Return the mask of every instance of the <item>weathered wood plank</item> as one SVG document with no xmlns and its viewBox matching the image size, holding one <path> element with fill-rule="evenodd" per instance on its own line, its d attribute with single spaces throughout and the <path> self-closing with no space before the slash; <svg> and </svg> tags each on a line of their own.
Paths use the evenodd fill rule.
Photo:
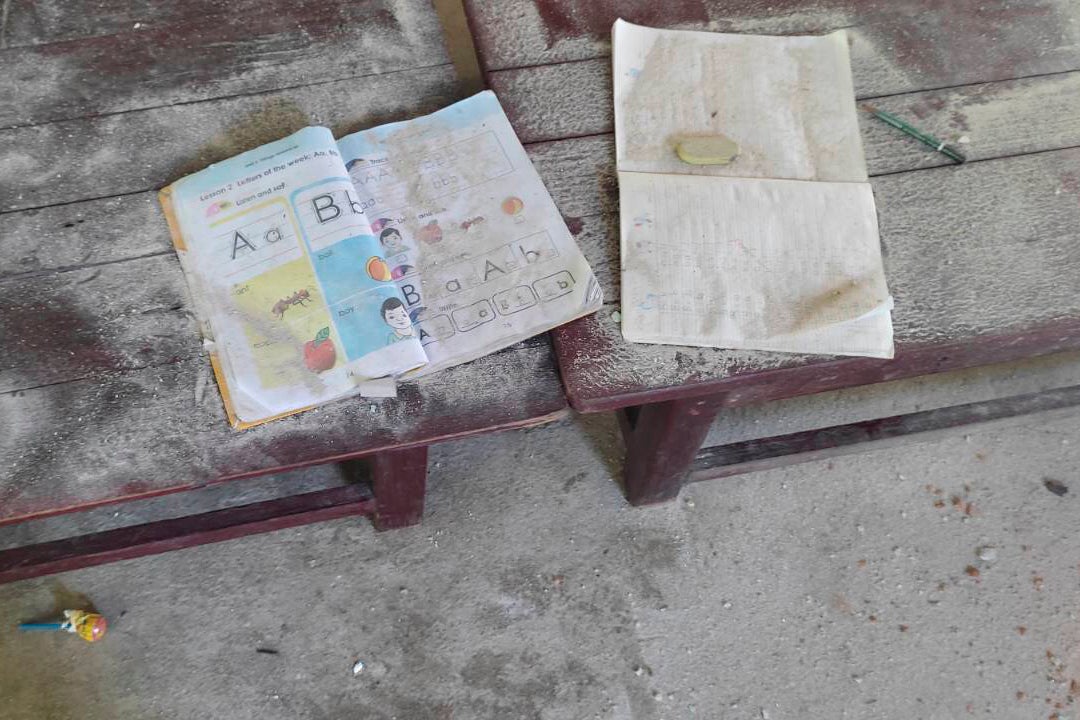
<svg viewBox="0 0 1080 720">
<path fill-rule="evenodd" d="M 102 264 L 170 252 L 172 245 L 167 226 L 155 191 L 59 205 L 43 208 L 0 214 L 0 268 L 0 283 L 10 278 Z"/>
<path fill-rule="evenodd" d="M 1074 119 L 1080 111 L 1080 71 L 1042 77 L 966 86 L 947 90 L 906 94 L 872 100 L 874 105 L 904 117 L 917 126 L 961 148 L 970 162 L 1080 146 L 1080 125 Z M 859 112 L 859 121 L 869 174 L 875 175 L 949 165 L 952 161 L 866 113 Z"/>
<path fill-rule="evenodd" d="M 1080 145 L 1080 124 L 1075 119 L 1080 112 L 1080 71 L 1028 79 L 980 84 L 936 91 L 910 93 L 873 100 L 876 106 L 901 115 L 929 132 L 954 143 L 963 137 L 971 142 L 959 144 L 971 160 L 976 160 Z M 613 133 L 613 121 L 610 80 L 606 75 L 601 84 L 582 77 L 580 64 L 565 64 L 492 74 L 490 80 L 522 141 L 528 143 L 564 138 Z M 859 122 L 870 175 L 947 164 L 951 161 L 862 112 Z"/>
<path fill-rule="evenodd" d="M 565 216 L 584 217 L 606 212 L 612 213 L 617 219 L 618 209 L 618 185 L 615 167 L 615 147 L 613 134 L 591 137 L 577 138 L 527 145 L 526 151 L 560 210 Z"/>
<path fill-rule="evenodd" d="M 218 3 L 214 0 L 197 0 L 181 3 L 166 3 L 156 6 L 149 2 L 127 2 L 123 0 L 86 0 L 69 2 L 65 0 L 8 0 L 6 22 L 0 30 L 0 47 L 17 47 L 113 33 L 132 28 L 135 22 L 147 22 L 152 18 L 157 18 L 158 22 L 167 23 L 192 17 L 186 13 L 212 15 Z"/>
<path fill-rule="evenodd" d="M 852 39 L 853 67 L 857 91 L 867 95 L 883 95 L 1080 69 L 1080 31 L 1077 27 L 1079 11 L 1074 0 L 1031 0 L 1021 3 L 999 0 L 800 0 L 682 0 L 660 3 L 649 0 L 466 0 L 482 63 L 491 70 L 600 58 L 610 55 L 610 27 L 617 17 L 649 26 L 761 34 L 816 34 L 847 27 Z"/>
<path fill-rule="evenodd" d="M 405 119 L 433 111 L 458 99 L 453 68 L 448 66 L 390 73 L 357 80 L 346 80 L 249 96 L 230 98 L 0 131 L 0 212 L 157 189 L 180 177 L 315 123 L 329 126 L 338 135 L 390 121 Z"/>
<path fill-rule="evenodd" d="M 273 0 L 268 4 L 263 0 L 234 0 L 226 6 L 218 0 L 188 0 L 184 2 L 164 3 L 153 0 L 11 0 L 7 3 L 7 22 L 4 27 L 2 48 L 41 44 L 113 34 L 133 29 L 136 23 L 141 27 L 158 27 L 186 22 L 203 17 L 217 17 L 222 22 L 228 22 L 227 14 L 234 13 L 236 22 L 241 22 L 261 12 L 270 11 L 287 12 L 288 6 L 306 6 L 320 3 L 324 0 L 299 0 L 273 9 Z"/>
<path fill-rule="evenodd" d="M 946 91 L 896 96 L 875 101 L 881 108 L 901 114 L 945 139 L 967 138 L 971 142 L 959 144 L 973 161 L 1080 146 L 1080 124 L 1072 121 L 1080 111 L 1080 72 L 1055 76 L 953 89 Z M 609 134 L 534 143 L 526 147 L 561 210 L 567 215 L 581 217 L 617 210 L 617 181 L 614 168 L 614 138 Z M 950 160 L 870 116 L 860 112 L 860 124 L 869 173 L 873 176 L 952 164 Z M 1063 189 L 1076 182 L 1068 177 L 1062 180 Z M 507 107 L 513 107 L 514 99 L 505 100 Z"/>
<path fill-rule="evenodd" d="M 188 288 L 175 254 L 168 251 L 157 255 L 62 272 L 44 273 L 0 281 L 0 336 L 8 350 L 0 356 L 0 393 L 81 379 L 110 377 L 118 372 L 171 364 L 200 357 L 203 351 Z M 526 344 L 547 343 L 543 338 L 527 340 Z"/>
<path fill-rule="evenodd" d="M 481 432 L 529 425 L 558 418 L 566 409 L 549 343 L 526 343 L 402 386 L 396 400 L 347 399 L 239 433 L 229 428 L 205 358 L 86 380 L 0 395 L 0 523 L 83 508 L 98 504 L 189 489 L 209 483 L 396 448 L 411 447 Z"/>
<path fill-rule="evenodd" d="M 0 214 L 0 269 L 0 283 L 14 278 L 87 267 L 172 252 L 172 244 L 155 190 L 10 212 Z M 557 154 L 546 162 L 554 170 L 552 163 L 562 163 L 558 167 L 567 167 L 578 154 L 574 149 L 559 145 Z M 584 223 L 584 232 L 596 232 L 596 221 Z M 572 229 L 577 228 L 578 218 L 568 217 Z"/>
<path fill-rule="evenodd" d="M 597 314 L 554 332 L 564 380 L 573 404 L 580 409 L 608 409 L 617 406 L 616 400 L 659 392 L 705 391 L 727 389 L 732 405 L 767 398 L 787 372 L 799 385 L 785 389 L 790 396 L 854 384 L 860 373 L 870 382 L 1080 347 L 1080 200 L 1079 149 L 1051 152 L 873 178 L 889 287 L 897 303 L 893 314 L 898 358 L 889 362 L 627 343 L 622 338 L 617 321 L 611 317 L 619 297 L 615 274 L 599 275 L 610 304 Z M 579 239 L 591 263 L 617 268 L 617 237 L 613 226 L 607 235 L 582 233 Z M 597 202 L 587 219 L 610 225 Z M 575 210 L 588 210 L 578 195 Z"/>
<path fill-rule="evenodd" d="M 19 99 L 0 106 L 0 127 L 25 125 L 217 98 L 449 63 L 437 17 L 428 0 L 366 0 L 355 2 L 336 1 L 298 4 L 273 2 L 249 13 L 228 12 L 184 18 L 178 21 L 148 23 L 135 30 L 132 25 L 112 34 L 0 50 L 0 95 Z"/>
<path fill-rule="evenodd" d="M 177 258 L 171 253 L 132 261 L 0 282 L 0 334 L 7 349 L 0 357 L 0 393 L 197 357 L 202 353 L 198 327 L 189 308 L 188 292 Z"/>
</svg>

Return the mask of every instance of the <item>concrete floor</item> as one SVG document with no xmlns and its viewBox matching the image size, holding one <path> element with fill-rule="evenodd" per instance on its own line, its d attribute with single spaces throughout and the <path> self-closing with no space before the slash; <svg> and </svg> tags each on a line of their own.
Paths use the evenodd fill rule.
<svg viewBox="0 0 1080 720">
<path fill-rule="evenodd" d="M 691 486 L 676 503 L 649 509 L 629 509 L 613 484 L 620 450 L 611 418 L 602 417 L 450 444 L 433 451 L 428 516 L 421 527 L 377 535 L 365 520 L 342 520 L 0 587 L 0 718 L 236 718 L 453 720 L 499 719 L 860 718 L 1076 718 L 1080 678 L 1080 533 L 1076 532 L 1080 493 L 1080 421 L 1043 421 Z M 76 601 L 83 594 L 112 620 L 108 637 L 95 646 L 68 635 L 17 634 L 13 624 Z M 1045 477 L 1075 486 L 1063 497 L 1045 490 Z M 294 484 L 323 482 L 325 471 L 284 479 Z M 363 673 L 352 674 L 357 658 L 367 664 Z"/>
</svg>

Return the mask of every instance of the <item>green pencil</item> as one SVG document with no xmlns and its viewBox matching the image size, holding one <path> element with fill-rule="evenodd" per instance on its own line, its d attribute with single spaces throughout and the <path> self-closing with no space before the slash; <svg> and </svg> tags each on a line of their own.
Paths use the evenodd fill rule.
<svg viewBox="0 0 1080 720">
<path fill-rule="evenodd" d="M 867 104 L 861 104 L 861 109 L 873 115 L 884 122 L 919 140 L 925 144 L 958 163 L 964 163 L 967 159 L 960 151 L 935 137 L 919 130 L 910 125 L 899 117 L 878 109 L 874 106 Z"/>
</svg>

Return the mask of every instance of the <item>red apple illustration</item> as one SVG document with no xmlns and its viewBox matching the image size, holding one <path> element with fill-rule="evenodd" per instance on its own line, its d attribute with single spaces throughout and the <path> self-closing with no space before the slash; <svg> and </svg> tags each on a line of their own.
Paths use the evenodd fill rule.
<svg viewBox="0 0 1080 720">
<path fill-rule="evenodd" d="M 317 332 L 314 340 L 306 342 L 303 349 L 303 357 L 306 367 L 313 372 L 318 373 L 331 369 L 336 361 L 336 352 L 333 342 L 329 341 L 330 330 L 328 326 Z"/>
</svg>

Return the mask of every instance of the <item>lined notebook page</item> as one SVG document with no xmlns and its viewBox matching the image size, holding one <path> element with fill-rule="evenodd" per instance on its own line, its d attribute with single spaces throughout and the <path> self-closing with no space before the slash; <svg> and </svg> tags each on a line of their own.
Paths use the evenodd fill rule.
<svg viewBox="0 0 1080 720">
<path fill-rule="evenodd" d="M 708 177 L 646 173 L 620 173 L 623 334 L 630 341 L 889 357 L 892 353 L 890 302 L 881 261 L 873 196 L 868 184 Z"/>
<path fill-rule="evenodd" d="M 617 20 L 613 30 L 613 70 L 617 166 L 620 184 L 623 334 L 629 341 L 730 348 L 893 357 L 891 301 L 886 285 L 872 191 L 868 183 L 856 116 L 846 33 L 842 31 L 815 37 L 776 37 L 651 29 Z M 739 153 L 729 164 L 693 165 L 681 161 L 675 150 L 681 138 L 726 136 L 739 145 Z"/>
<path fill-rule="evenodd" d="M 849 182 L 866 181 L 867 176 L 856 115 L 846 33 L 842 30 L 818 37 L 780 37 L 650 29 L 619 20 L 613 30 L 613 75 L 617 164 L 619 170 L 738 177 L 760 177 Z M 735 139 L 741 147 L 738 160 L 730 165 L 691 166 L 679 161 L 673 147 L 682 136 L 707 136 L 719 133 Z"/>
</svg>

